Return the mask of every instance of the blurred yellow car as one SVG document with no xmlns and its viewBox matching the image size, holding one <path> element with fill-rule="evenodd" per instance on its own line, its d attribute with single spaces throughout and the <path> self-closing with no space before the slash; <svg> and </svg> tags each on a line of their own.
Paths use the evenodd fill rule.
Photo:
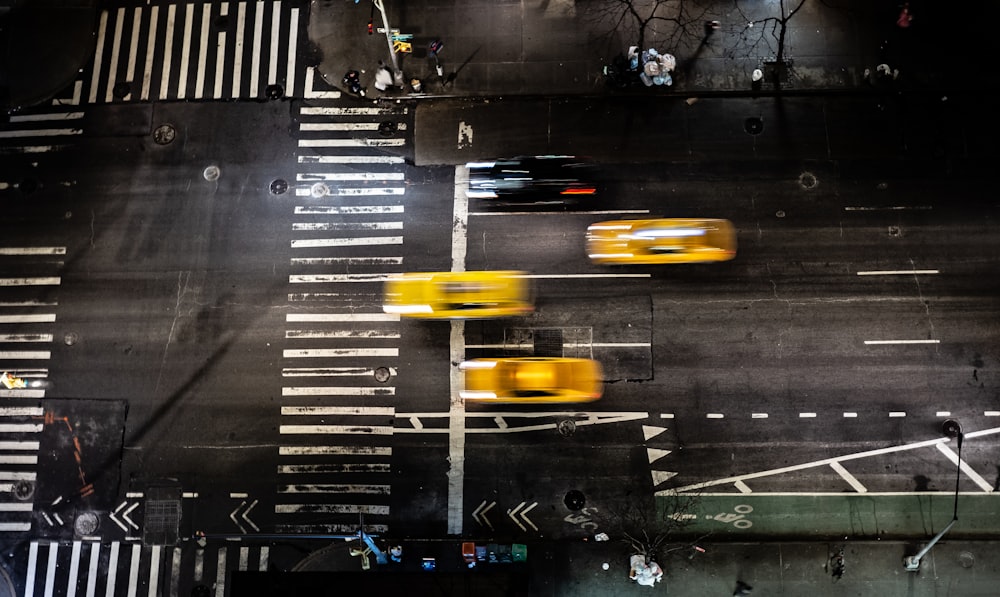
<svg viewBox="0 0 1000 597">
<path fill-rule="evenodd" d="M 408 317 L 449 319 L 470 318 L 488 318 L 524 315 L 534 310 L 531 294 L 531 287 L 524 271 L 469 271 L 465 272 L 444 272 L 406 273 L 391 277 L 385 283 L 383 305 L 384 312 Z"/>
<path fill-rule="evenodd" d="M 592 262 L 602 264 L 658 264 L 714 262 L 732 260 L 736 254 L 736 235 L 732 223 L 723 219 L 697 219 L 676 218 L 672 219 L 626 220 L 600 222 L 587 227 L 586 250 Z"/>
<path fill-rule="evenodd" d="M 459 396 L 468 401 L 511 403 L 588 402 L 598 400 L 603 394 L 603 371 L 598 361 L 588 359 L 545 357 L 523 357 L 521 358 L 475 359 L 460 363 L 460 369 L 464 371 L 465 385 Z"/>
</svg>

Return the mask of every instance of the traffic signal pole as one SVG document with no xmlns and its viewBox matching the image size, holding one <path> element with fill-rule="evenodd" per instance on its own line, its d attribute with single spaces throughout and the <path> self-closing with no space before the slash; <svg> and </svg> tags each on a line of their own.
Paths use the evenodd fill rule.
<svg viewBox="0 0 1000 597">
<path fill-rule="evenodd" d="M 371 0 L 380 13 L 382 20 L 392 66 L 394 82 L 398 86 L 402 87 L 404 84 L 403 74 L 399 67 L 393 44 L 392 33 L 384 7 L 383 0 Z"/>
</svg>

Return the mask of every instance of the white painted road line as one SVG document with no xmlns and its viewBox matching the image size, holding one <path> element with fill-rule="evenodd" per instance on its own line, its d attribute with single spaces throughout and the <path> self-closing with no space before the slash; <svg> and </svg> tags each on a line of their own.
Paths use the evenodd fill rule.
<svg viewBox="0 0 1000 597">
<path fill-rule="evenodd" d="M 329 367 L 325 368 L 283 368 L 282 373 L 282 377 L 315 377 L 338 376 L 374 376 L 375 372 L 374 368 L 352 367 Z M 397 376 L 397 370 L 393 367 L 386 368 L 391 376 Z M 2 449 L 2 442 L 0 442 L 0 449 Z"/>
<path fill-rule="evenodd" d="M 372 322 L 376 321 L 387 322 L 398 322 L 401 317 L 397 314 L 375 313 L 342 313 L 320 314 L 293 314 L 286 314 L 286 322 Z"/>
<path fill-rule="evenodd" d="M 398 114 L 403 115 L 408 114 L 408 108 L 404 107 L 400 109 L 389 107 L 304 107 L 300 109 L 300 114 L 310 116 L 364 116 Z"/>
<path fill-rule="evenodd" d="M 464 374 L 454 365 L 449 368 L 449 418 L 448 435 L 449 447 L 448 464 L 448 516 L 447 529 L 450 536 L 463 534 L 464 510 L 464 475 L 466 430 L 465 403 L 459 394 L 464 385 Z M 453 199 L 453 219 L 451 244 L 452 272 L 462 272 L 466 270 L 468 223 L 468 199 L 465 193 L 468 181 L 468 168 L 456 165 Z M 450 325 L 449 355 L 452 363 L 459 363 L 465 361 L 465 325 L 463 321 L 452 321 Z"/>
<path fill-rule="evenodd" d="M 369 456 L 388 457 L 392 455 L 392 451 L 391 447 L 385 446 L 346 446 L 325 445 L 321 446 L 283 446 L 279 447 L 279 455 L 284 456 L 303 456 L 330 455 Z"/>
<path fill-rule="evenodd" d="M 322 215 L 341 215 L 364 214 L 386 214 L 390 213 L 399 214 L 404 213 L 404 205 L 377 205 L 355 206 L 324 206 L 296 206 L 293 212 L 297 215 L 307 214 Z"/>
<path fill-rule="evenodd" d="M 303 231 L 360 230 L 403 230 L 403 222 L 399 221 L 387 221 L 385 222 L 314 222 L 292 223 L 292 231 Z"/>
<path fill-rule="evenodd" d="M 942 443 L 938 443 L 935 447 L 954 465 L 958 465 L 961 471 L 971 480 L 984 492 L 989 493 L 993 493 L 993 486 L 982 477 L 963 460 L 959 463 L 958 455 L 947 446 Z"/>
<path fill-rule="evenodd" d="M 348 172 L 346 173 L 297 173 L 296 182 L 338 181 L 355 181 L 404 180 L 404 173 L 400 172 Z"/>
<path fill-rule="evenodd" d="M 45 323 L 57 321 L 55 314 L 28 314 L 24 315 L 0 315 L 0 324 L 7 323 L 23 324 L 24 323 Z"/>
<path fill-rule="evenodd" d="M 291 240 L 291 248 L 313 248 L 336 247 L 381 245 L 398 245 L 403 243 L 403 236 L 387 236 L 383 237 L 365 237 L 343 238 L 313 239 Z"/>
<path fill-rule="evenodd" d="M 650 210 L 593 210 L 591 211 L 577 211 L 569 212 L 561 211 L 545 212 L 541 211 L 527 212 L 500 211 L 494 212 L 470 212 L 468 216 L 525 216 L 550 215 L 554 214 L 561 215 L 606 215 L 629 214 L 649 214 Z"/>
<path fill-rule="evenodd" d="M 59 285 L 61 281 L 60 277 L 27 277 L 23 278 L 0 278 L 0 286 L 28 286 L 51 285 Z"/>
<path fill-rule="evenodd" d="M 866 340 L 863 344 L 870 345 L 888 345 L 899 344 L 903 345 L 908 344 L 939 344 L 941 340 Z"/>
<path fill-rule="evenodd" d="M 293 284 L 308 283 L 381 283 L 386 281 L 392 274 L 333 274 L 311 275 L 289 275 L 289 283 Z"/>
<path fill-rule="evenodd" d="M 853 488 L 859 493 L 867 493 L 867 488 L 862 484 L 848 471 L 839 462 L 835 461 L 830 463 L 831 468 L 835 471 Z"/>
<path fill-rule="evenodd" d="M 529 279 L 580 279 L 603 278 L 650 278 L 652 274 L 638 274 L 616 273 L 602 273 L 600 274 L 527 274 L 513 277 L 519 277 Z"/>
<path fill-rule="evenodd" d="M 275 507 L 275 512 L 280 514 L 307 513 L 340 514 L 364 514 L 385 516 L 389 516 L 389 506 L 379 505 L 352 505 L 330 504 L 277 504 Z"/>
<path fill-rule="evenodd" d="M 931 210 L 933 206 L 845 206 L 844 211 L 891 211 L 914 210 Z"/>
<path fill-rule="evenodd" d="M 298 146 L 305 148 L 353 148 L 376 147 L 401 147 L 405 145 L 405 139 L 399 138 L 362 138 L 358 139 L 299 139 Z"/>
<path fill-rule="evenodd" d="M 876 270 L 872 271 L 858 271 L 856 275 L 861 276 L 886 275 L 921 275 L 940 274 L 939 270 Z"/>
<path fill-rule="evenodd" d="M 298 163 L 323 163 L 346 164 L 405 164 L 405 159 L 401 157 L 389 156 L 340 156 L 318 155 L 300 155 L 298 158 Z"/>
<path fill-rule="evenodd" d="M 319 493 L 326 494 L 357 494 L 390 495 L 390 486 L 383 484 L 296 484 L 278 486 L 278 493 L 285 494 Z"/>
<path fill-rule="evenodd" d="M 312 434 L 349 435 L 359 434 L 364 435 L 392 435 L 393 431 L 392 426 L 348 425 L 281 425 L 278 432 L 283 435 Z"/>
<path fill-rule="evenodd" d="M 327 406 L 283 406 L 281 409 L 281 415 L 297 416 L 351 415 L 388 416 L 395 416 L 395 407 L 389 407 L 346 406 L 342 407 Z"/>
<path fill-rule="evenodd" d="M 285 337 L 289 339 L 350 338 L 398 339 L 400 336 L 400 331 L 366 330 L 348 330 L 319 331 L 321 330 L 286 330 Z"/>
<path fill-rule="evenodd" d="M 29 255 L 66 255 L 66 248 L 63 246 L 39 246 L 37 247 L 0 247 L 0 256 Z"/>
<path fill-rule="evenodd" d="M 357 387 L 335 386 L 321 386 L 317 387 L 282 387 L 282 396 L 390 396 L 395 394 L 395 387 Z"/>
<path fill-rule="evenodd" d="M 287 349 L 283 351 L 283 358 L 312 358 L 335 357 L 398 357 L 398 348 L 345 348 L 341 349 Z"/>
</svg>

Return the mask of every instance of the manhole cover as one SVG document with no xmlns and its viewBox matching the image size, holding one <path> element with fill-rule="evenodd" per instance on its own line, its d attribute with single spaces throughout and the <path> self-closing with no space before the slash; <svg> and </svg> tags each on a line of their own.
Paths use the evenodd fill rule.
<svg viewBox="0 0 1000 597">
<path fill-rule="evenodd" d="M 774 214 L 779 218 L 784 218 L 786 214 L 783 210 L 779 210 Z"/>
<path fill-rule="evenodd" d="M 203 173 L 203 177 L 208 181 L 217 181 L 220 176 L 221 172 L 219 168 L 214 165 L 210 165 L 204 169 Z"/>
<path fill-rule="evenodd" d="M 390 369 L 386 367 L 379 367 L 374 370 L 374 376 L 376 380 L 380 383 L 384 383 L 388 381 L 391 375 Z"/>
<path fill-rule="evenodd" d="M 890 237 L 897 237 L 901 236 L 901 230 L 899 226 L 889 226 L 888 229 L 888 233 Z"/>
<path fill-rule="evenodd" d="M 311 194 L 314 198 L 320 198 L 326 196 L 330 194 L 330 190 L 328 185 L 322 182 L 317 183 L 313 184 L 310 190 Z"/>
<path fill-rule="evenodd" d="M 131 91 L 131 86 L 129 82 L 119 82 L 114 85 L 112 92 L 114 97 L 118 99 L 122 99 L 130 95 Z"/>
<path fill-rule="evenodd" d="M 955 438 L 959 436 L 962 432 L 960 424 L 955 419 L 948 419 L 942 423 L 942 432 L 946 437 Z"/>
<path fill-rule="evenodd" d="M 284 94 L 282 86 L 275 84 L 271 84 L 266 87 L 266 96 L 268 99 L 275 100 L 282 98 Z"/>
<path fill-rule="evenodd" d="M 64 336 L 64 343 L 68 346 L 72 346 L 78 342 L 78 335 L 73 332 L 67 332 Z"/>
<path fill-rule="evenodd" d="M 885 182 L 881 182 L 876 185 L 877 190 L 887 190 L 889 185 Z"/>
<path fill-rule="evenodd" d="M 153 132 L 153 136 L 154 142 L 161 145 L 165 145 L 171 143 L 176 137 L 176 130 L 172 125 L 164 124 L 157 127 Z"/>
<path fill-rule="evenodd" d="M 564 437 L 568 437 L 574 434 L 576 427 L 575 421 L 567 419 L 560 421 L 557 425 L 557 429 L 560 435 Z"/>
<path fill-rule="evenodd" d="M 288 189 L 288 182 L 283 179 L 276 179 L 270 183 L 270 191 L 272 194 L 279 195 L 284 194 Z"/>
<path fill-rule="evenodd" d="M 12 494 L 14 498 L 20 501 L 26 501 L 31 500 L 34 494 L 35 487 L 33 482 L 21 480 L 14 484 L 12 490 Z"/>
<path fill-rule="evenodd" d="M 967 551 L 964 551 L 959 554 L 959 561 L 963 568 L 969 568 L 973 566 L 975 561 L 975 557 L 972 553 Z"/>
<path fill-rule="evenodd" d="M 564 496 L 564 503 L 571 511 L 579 511 L 585 506 L 585 496 L 580 490 L 571 490 Z"/>
<path fill-rule="evenodd" d="M 799 183 L 802 188 L 807 189 L 811 189 L 815 188 L 818 184 L 818 179 L 812 173 L 808 172 L 803 172 L 799 177 Z"/>
<path fill-rule="evenodd" d="M 764 126 L 762 119 L 758 117 L 752 117 L 746 119 L 744 123 L 744 128 L 747 133 L 752 135 L 756 135 L 760 134 L 763 130 Z"/>
<path fill-rule="evenodd" d="M 395 122 L 388 121 L 384 121 L 379 124 L 378 129 L 380 135 L 384 137 L 389 137 L 396 133 L 397 129 L 397 126 Z"/>
<path fill-rule="evenodd" d="M 81 536 L 92 535 L 98 530 L 100 518 L 95 513 L 91 512 L 85 512 L 78 515 L 74 521 L 74 530 L 76 534 Z"/>
</svg>

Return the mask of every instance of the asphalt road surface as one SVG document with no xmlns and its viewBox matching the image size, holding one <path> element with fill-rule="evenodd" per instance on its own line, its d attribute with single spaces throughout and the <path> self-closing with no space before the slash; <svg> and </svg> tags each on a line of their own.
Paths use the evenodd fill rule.
<svg viewBox="0 0 1000 597">
<path fill-rule="evenodd" d="M 959 418 L 965 432 L 963 498 L 988 515 L 994 506 L 974 500 L 996 489 L 998 285 L 997 203 L 971 160 L 935 161 L 932 143 L 924 160 L 884 160 L 900 140 L 873 146 L 871 137 L 834 134 L 847 105 L 801 106 L 783 113 L 796 145 L 744 131 L 745 105 L 712 105 L 708 115 L 685 115 L 685 130 L 672 130 L 667 110 L 622 144 L 578 124 L 623 122 L 637 115 L 632 106 L 567 103 L 503 134 L 489 128 L 520 118 L 526 106 L 476 106 L 469 114 L 403 103 L 377 106 L 336 99 L 295 102 L 88 107 L 76 139 L 33 154 L 11 142 L 0 166 L 6 220 L 2 298 L 4 367 L 47 382 L 43 390 L 4 391 L 11 449 L 37 456 L 3 466 L 28 496 L 3 514 L 3 533 L 24 559 L 33 540 L 81 537 L 118 543 L 192 536 L 351 534 L 360 522 L 383 536 L 578 537 L 623 526 L 624 513 L 693 494 L 680 513 L 706 532 L 759 536 L 844 534 L 836 524 L 815 528 L 815 499 L 848 493 L 918 513 L 923 506 L 896 498 L 953 491 L 957 447 L 940 433 L 944 419 Z M 456 362 L 465 357 L 536 351 L 541 340 L 568 355 L 597 358 L 608 372 L 605 397 L 593 405 L 467 407 L 455 399 Z M 528 318 L 465 323 L 400 321 L 381 312 L 381 283 L 390 272 L 460 269 L 523 269 L 532 275 L 538 310 Z M 582 233 L 592 221 L 648 215 L 727 217 L 738 227 L 739 254 L 731 263 L 682 267 L 603 267 L 588 263 Z M 597 201 L 565 209 L 501 207 L 463 198 L 465 159 L 559 149 L 594 156 L 606 183 Z M 915 532 L 906 518 L 855 526 L 858 537 Z"/>
</svg>

